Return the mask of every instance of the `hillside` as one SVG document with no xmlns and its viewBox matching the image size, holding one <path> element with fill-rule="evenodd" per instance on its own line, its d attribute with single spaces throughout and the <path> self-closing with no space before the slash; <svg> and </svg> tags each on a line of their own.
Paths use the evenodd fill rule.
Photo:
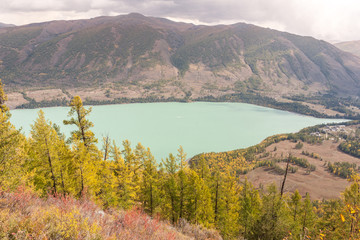
<svg viewBox="0 0 360 240">
<path fill-rule="evenodd" d="M 360 41 L 349 41 L 347 42 L 342 42 L 334 44 L 337 47 L 342 50 L 353 54 L 359 57 L 360 57 Z"/>
<path fill-rule="evenodd" d="M 12 24 L 8 24 L 2 23 L 0 22 L 0 28 L 14 27 L 16 26 Z"/>
<path fill-rule="evenodd" d="M 203 156 L 210 164 L 216 162 L 225 165 L 230 165 L 237 173 L 241 180 L 248 179 L 256 188 L 261 188 L 275 182 L 280 188 L 280 184 L 283 180 L 286 167 L 286 162 L 290 157 L 290 169 L 287 178 L 284 190 L 286 192 L 294 192 L 296 189 L 304 197 L 308 192 L 312 198 L 318 200 L 339 198 L 341 193 L 349 184 L 348 178 L 354 173 L 359 173 L 359 165 L 360 161 L 358 151 L 360 149 L 359 140 L 359 121 L 332 126 L 322 125 L 308 128 L 294 134 L 285 134 L 272 136 L 266 139 L 260 144 L 244 149 L 235 150 L 227 152 L 213 153 L 206 153 L 202 155 L 195 156 L 191 161 L 194 165 Z M 355 155 L 349 150 L 340 149 L 340 146 L 353 146 L 352 152 L 356 153 Z"/>
<path fill-rule="evenodd" d="M 176 228 L 165 221 L 161 221 L 157 218 L 152 218 L 139 209 L 122 210 L 110 209 L 104 211 L 92 201 L 88 199 L 83 199 L 79 200 L 69 196 L 55 196 L 49 195 L 46 200 L 38 197 L 36 193 L 29 188 L 20 187 L 13 192 L 7 192 L 0 189 L 0 238 L 3 239 L 99 239 L 128 239 L 139 240 L 143 239 L 164 240 L 174 240 L 211 239 L 222 240 L 221 236 L 215 231 L 201 228 L 200 226 L 192 225 L 185 221 Z"/>
<path fill-rule="evenodd" d="M 304 37 L 242 23 L 230 25 L 207 26 L 179 23 L 160 18 L 146 17 L 139 14 L 130 14 L 116 17 L 100 17 L 87 20 L 67 21 L 55 21 L 0 29 L 0 75 L 9 93 L 9 106 L 13 108 L 20 105 L 35 106 L 37 102 L 55 100 L 52 105 L 61 104 L 75 95 L 80 95 L 83 99 L 99 102 L 120 102 L 120 99 L 130 99 L 145 98 L 151 101 L 155 99 L 176 99 L 195 100 L 209 95 L 215 98 L 226 95 L 248 92 L 274 98 L 278 101 L 293 101 L 285 98 L 301 95 L 312 98 L 328 94 L 339 97 L 357 97 L 360 91 L 360 59 L 342 51 L 330 44 L 310 37 Z"/>
<path fill-rule="evenodd" d="M 358 122 L 344 123 L 348 126 L 319 126 L 306 129 L 298 133 L 273 136 L 250 148 L 222 153 L 203 154 L 188 162 L 182 146 L 176 155 L 170 153 L 161 163 L 155 160 L 150 150 L 139 143 L 133 148 L 127 139 L 120 145 L 104 136 L 102 149 L 96 146 L 97 138 L 91 129 L 94 125 L 88 118 L 92 108 L 85 108 L 79 96 L 74 97 L 64 124 L 74 126 L 75 130 L 71 138 L 66 140 L 58 126 L 45 119 L 44 112 L 40 111 L 29 136 L 24 136 L 10 123 L 11 115 L 5 103 L 6 97 L 0 81 L 0 184 L 0 235 L 2 239 L 230 239 L 302 239 L 304 235 L 308 239 L 359 239 L 360 215 L 359 171 L 356 164 L 331 162 L 327 164 L 329 172 L 338 177 L 350 177 L 351 185 L 342 191 L 342 197 L 319 201 L 312 200 L 308 192 L 303 195 L 289 188 L 291 175 L 315 176 L 314 181 L 321 180 L 316 173 L 317 166 L 294 156 L 290 158 L 289 179 L 278 191 L 278 181 L 265 187 L 260 184 L 257 189 L 247 178 L 239 181 L 239 176 L 262 168 L 284 176 L 283 159 L 267 159 L 273 156 L 270 151 L 280 153 L 284 149 L 265 149 L 274 144 L 280 144 L 289 141 L 298 149 L 321 143 L 319 135 L 331 128 L 345 138 L 341 129 L 356 128 L 355 134 L 349 134 L 339 147 L 342 152 L 360 157 Z M 320 163 L 326 155 L 303 152 Z M 317 184 L 319 194 L 334 186 Z"/>
</svg>

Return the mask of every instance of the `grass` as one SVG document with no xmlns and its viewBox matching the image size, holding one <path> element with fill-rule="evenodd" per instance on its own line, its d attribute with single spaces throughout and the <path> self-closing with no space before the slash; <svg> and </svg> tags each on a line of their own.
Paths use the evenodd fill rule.
<svg viewBox="0 0 360 240">
<path fill-rule="evenodd" d="M 178 229 L 165 222 L 160 221 L 159 218 L 151 218 L 136 207 L 127 211 L 112 209 L 102 210 L 94 203 L 90 199 L 84 198 L 78 200 L 68 196 L 54 196 L 50 195 L 45 199 L 39 198 L 35 192 L 25 187 L 20 187 L 16 191 L 12 192 L 0 190 L 0 238 L 3 239 L 110 239 L 177 239 L 222 239 L 215 230 L 204 230 L 199 226 L 191 225 L 184 221 L 179 224 Z"/>
</svg>

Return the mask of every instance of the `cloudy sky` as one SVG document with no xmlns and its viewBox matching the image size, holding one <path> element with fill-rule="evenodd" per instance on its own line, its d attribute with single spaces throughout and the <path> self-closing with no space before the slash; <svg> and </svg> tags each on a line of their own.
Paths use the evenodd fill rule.
<svg viewBox="0 0 360 240">
<path fill-rule="evenodd" d="M 0 22 L 21 25 L 36 22 L 55 20 L 65 20 L 95 17 L 105 15 L 111 16 L 136 12 L 149 16 L 164 17 L 179 21 L 183 21 L 201 24 L 209 24 L 245 22 L 302 35 L 307 35 L 332 42 L 339 41 L 360 40 L 360 0 L 354 0 L 0 0 Z"/>
</svg>

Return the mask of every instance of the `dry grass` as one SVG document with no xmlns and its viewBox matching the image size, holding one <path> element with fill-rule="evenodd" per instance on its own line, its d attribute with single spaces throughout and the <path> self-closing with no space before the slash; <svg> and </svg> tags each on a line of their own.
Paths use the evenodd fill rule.
<svg viewBox="0 0 360 240">
<path fill-rule="evenodd" d="M 295 148 L 296 143 L 289 141 L 283 141 L 270 145 L 265 151 L 270 153 L 270 156 L 263 159 L 282 158 L 286 158 L 290 152 L 295 157 L 307 159 L 311 165 L 312 164 L 316 166 L 316 170 L 308 174 L 305 169 L 298 167 L 298 172 L 289 174 L 286 181 L 285 190 L 288 192 L 294 192 L 297 188 L 301 195 L 305 196 L 306 192 L 310 193 L 311 199 L 332 199 L 341 197 L 340 193 L 349 185 L 348 181 L 329 172 L 326 166 L 326 162 L 346 162 L 360 164 L 360 159 L 353 157 L 338 150 L 336 146 L 340 145 L 330 140 L 326 140 L 321 144 L 313 144 L 303 143 L 303 146 L 300 150 Z M 275 174 L 272 170 L 266 167 L 262 167 L 254 170 L 245 175 L 256 187 L 265 186 L 273 182 L 279 186 L 280 186 L 284 176 Z M 301 151 L 306 151 L 310 153 L 316 153 L 321 159 L 316 159 L 303 155 Z M 285 170 L 285 163 L 278 164 Z M 277 151 L 273 151 L 275 147 Z"/>
<path fill-rule="evenodd" d="M 31 190 L 24 188 L 20 188 L 14 192 L 0 191 L 0 239 L 125 239 L 130 239 L 134 240 L 139 239 L 193 239 L 190 237 L 186 236 L 167 224 L 156 219 L 151 218 L 138 209 L 134 209 L 127 211 L 114 211 L 116 210 L 103 211 L 89 199 L 85 199 L 77 200 L 68 196 L 48 196 L 47 199 L 41 199 Z"/>
</svg>

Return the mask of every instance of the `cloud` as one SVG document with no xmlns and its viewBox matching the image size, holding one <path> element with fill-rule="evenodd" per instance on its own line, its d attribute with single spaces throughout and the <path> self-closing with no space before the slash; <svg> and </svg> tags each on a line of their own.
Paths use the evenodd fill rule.
<svg viewBox="0 0 360 240">
<path fill-rule="evenodd" d="M 221 23 L 233 23 L 242 21 L 302 35 L 310 35 L 318 38 L 330 40 L 338 39 L 345 40 L 360 39 L 360 4 L 355 0 L 270 0 L 186 0 L 45 0 L 2 0 L 0 4 L 0 22 L 20 24 L 57 19 L 70 19 L 94 17 L 100 15 L 112 15 L 138 12 L 149 16 L 168 17 L 172 19 L 181 19 L 198 23 L 212 24 Z"/>
</svg>

